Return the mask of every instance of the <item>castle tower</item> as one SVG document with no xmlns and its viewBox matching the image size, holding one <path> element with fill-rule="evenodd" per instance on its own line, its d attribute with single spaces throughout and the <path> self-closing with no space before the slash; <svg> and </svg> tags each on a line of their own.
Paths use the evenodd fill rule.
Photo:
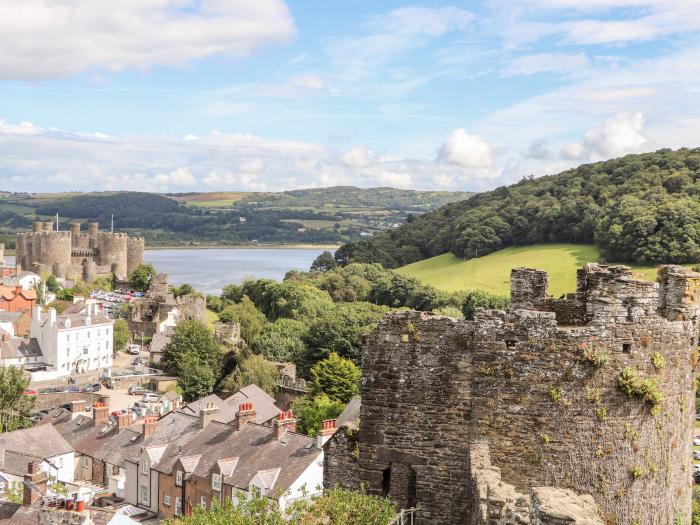
<svg viewBox="0 0 700 525">
<path fill-rule="evenodd" d="M 143 237 L 129 237 L 127 240 L 127 277 L 139 266 L 144 263 L 144 247 L 145 243 Z"/>
<path fill-rule="evenodd" d="M 71 235 L 72 239 L 72 246 L 75 247 L 78 245 L 81 231 L 81 224 L 78 222 L 72 222 L 70 226 Z"/>
<path fill-rule="evenodd" d="M 109 233 L 103 232 L 98 235 L 99 265 L 109 267 L 111 272 L 114 273 L 118 280 L 125 280 L 127 276 L 127 235 L 123 233 Z"/>
<path fill-rule="evenodd" d="M 88 224 L 89 237 L 96 238 L 98 234 L 99 224 L 98 222 L 92 222 Z"/>
<path fill-rule="evenodd" d="M 545 272 L 525 269 L 513 270 L 511 296 L 516 299 L 509 312 L 477 310 L 472 322 L 417 312 L 399 312 L 387 315 L 367 339 L 362 358 L 363 375 L 360 426 L 356 437 L 359 455 L 349 451 L 355 465 L 354 486 L 364 485 L 370 493 L 390 496 L 401 507 L 420 507 L 421 524 L 461 524 L 508 523 L 505 512 L 525 512 L 532 520 L 542 493 L 554 493 L 595 509 L 604 523 L 667 524 L 689 519 L 691 496 L 691 441 L 694 413 L 694 369 L 700 300 L 700 275 L 674 266 L 660 268 L 657 284 L 636 278 L 627 267 L 590 264 L 579 270 L 577 292 L 559 300 L 547 295 Z M 341 481 L 328 478 L 327 487 Z"/>
</svg>

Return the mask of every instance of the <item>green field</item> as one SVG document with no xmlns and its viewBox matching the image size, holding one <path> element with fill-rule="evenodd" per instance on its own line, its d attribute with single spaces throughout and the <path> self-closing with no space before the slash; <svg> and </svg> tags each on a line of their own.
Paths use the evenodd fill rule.
<svg viewBox="0 0 700 525">
<path fill-rule="evenodd" d="M 596 247 L 588 245 L 562 244 L 546 244 L 521 247 L 507 248 L 482 257 L 465 261 L 449 253 L 411 264 L 398 269 L 399 273 L 415 277 L 428 284 L 445 291 L 475 290 L 480 289 L 488 292 L 505 295 L 509 293 L 510 270 L 515 267 L 526 267 L 544 270 L 549 272 L 550 294 L 557 297 L 564 293 L 575 291 L 576 279 L 576 269 L 589 262 L 596 262 L 599 258 L 599 252 Z M 656 273 L 656 266 L 647 266 L 629 265 L 646 279 L 654 280 Z"/>
</svg>

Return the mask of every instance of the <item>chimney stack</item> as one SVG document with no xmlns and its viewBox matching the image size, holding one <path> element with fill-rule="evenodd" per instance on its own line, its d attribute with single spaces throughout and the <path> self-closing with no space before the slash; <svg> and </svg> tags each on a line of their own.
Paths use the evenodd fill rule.
<svg viewBox="0 0 700 525">
<path fill-rule="evenodd" d="M 276 440 L 280 440 L 285 435 L 287 431 L 292 431 L 293 433 L 296 429 L 296 420 L 292 411 L 290 410 L 286 412 L 280 412 L 274 422 L 274 431 Z"/>
<path fill-rule="evenodd" d="M 76 417 L 81 413 L 86 413 L 86 401 L 82 399 L 77 399 L 72 401 L 71 402 L 71 406 L 70 411 L 72 415 L 72 420 Z"/>
<path fill-rule="evenodd" d="M 199 417 L 200 429 L 204 429 L 219 413 L 219 409 L 214 402 L 210 403 L 207 403 L 205 407 L 200 408 Z"/>
<path fill-rule="evenodd" d="M 2 330 L 0 330 L 0 341 L 4 342 L 8 342 L 10 339 L 10 334 Z"/>
<path fill-rule="evenodd" d="M 336 429 L 337 419 L 331 419 L 329 420 L 324 420 L 322 423 L 322 427 L 317 434 L 317 448 L 322 449 L 324 445 L 332 435 L 336 432 L 337 428 Z"/>
<path fill-rule="evenodd" d="M 131 413 L 122 413 L 117 416 L 117 429 L 118 433 L 120 433 L 131 425 L 133 421 Z"/>
<path fill-rule="evenodd" d="M 93 426 L 102 426 L 108 423 L 109 419 L 109 413 L 108 415 L 109 407 L 105 403 L 101 402 L 96 402 L 93 406 Z"/>
<path fill-rule="evenodd" d="M 22 505 L 29 506 L 36 504 L 46 492 L 47 488 L 47 476 L 45 472 L 34 462 L 30 462 L 28 465 L 28 472 L 24 476 L 23 500 Z"/>
<path fill-rule="evenodd" d="M 155 433 L 156 427 L 157 417 L 153 416 L 146 416 L 143 421 L 143 427 L 142 433 L 144 441 L 145 440 L 151 437 Z"/>
<path fill-rule="evenodd" d="M 253 406 L 253 402 L 245 402 L 239 404 L 238 411 L 236 414 L 234 425 L 236 430 L 240 430 L 245 427 L 248 423 L 254 423 L 256 420 L 256 412 Z"/>
</svg>

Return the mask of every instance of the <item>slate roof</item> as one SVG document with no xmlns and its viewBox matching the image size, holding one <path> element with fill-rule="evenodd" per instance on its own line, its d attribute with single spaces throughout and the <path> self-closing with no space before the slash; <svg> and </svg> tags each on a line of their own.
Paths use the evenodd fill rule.
<svg viewBox="0 0 700 525">
<path fill-rule="evenodd" d="M 345 408 L 337 418 L 336 426 L 339 427 L 346 424 L 352 424 L 354 425 L 359 424 L 361 403 L 361 398 L 358 396 L 354 396 L 350 401 Z"/>
<path fill-rule="evenodd" d="M 53 426 L 79 453 L 99 459 L 109 464 L 124 467 L 126 458 L 138 453 L 142 444 L 141 423 L 138 421 L 131 426 L 119 433 L 115 424 L 93 426 L 93 421 L 91 417 L 80 415 L 73 419 L 60 414 L 53 422 Z M 41 421 L 51 422 L 52 415 L 51 413 Z"/>
<path fill-rule="evenodd" d="M 9 322 L 14 323 L 18 318 L 22 316 L 24 312 L 9 312 L 4 310 L 0 310 L 0 322 Z"/>
<path fill-rule="evenodd" d="M 0 501 L 0 524 L 17 525 L 38 525 L 39 521 L 40 509 L 39 507 L 29 507 L 7 501 Z"/>
<path fill-rule="evenodd" d="M 32 462 L 38 464 L 42 462 L 44 458 L 36 456 L 28 455 L 16 451 L 4 450 L 1 457 L 0 470 L 8 474 L 21 477 L 28 472 L 28 465 Z"/>
<path fill-rule="evenodd" d="M 10 337 L 7 341 L 3 341 L 0 337 L 0 359 L 9 359 L 35 357 L 42 357 L 43 355 L 36 338 L 29 339 L 14 337 Z M 4 331 L 0 330 L 0 334 Z"/>
<path fill-rule="evenodd" d="M 280 411 L 275 404 L 275 399 L 262 390 L 256 384 L 251 384 L 239 390 L 225 400 L 214 394 L 205 397 L 186 405 L 183 409 L 186 413 L 195 414 L 199 414 L 200 408 L 210 403 L 214 403 L 219 408 L 219 412 L 213 420 L 225 423 L 229 423 L 235 420 L 235 416 L 238 411 L 240 403 L 245 402 L 252 402 L 256 413 L 256 423 L 260 424 L 264 424 L 277 417 Z"/>
<path fill-rule="evenodd" d="M 169 445 L 157 464 L 151 466 L 154 470 L 171 475 L 175 466 L 179 461 L 187 472 L 198 477 L 206 478 L 215 467 L 220 467 L 224 475 L 224 482 L 246 491 L 250 482 L 256 474 L 260 475 L 264 482 L 275 483 L 269 496 L 274 497 L 284 493 L 319 455 L 321 451 L 315 447 L 316 439 L 289 431 L 280 441 L 274 438 L 274 430 L 268 426 L 250 423 L 239 431 L 235 430 L 233 426 L 214 421 L 208 424 L 206 428 L 197 432 L 187 440 L 179 440 Z M 271 481 L 272 474 L 266 471 L 275 471 L 274 481 Z M 195 416 L 186 416 L 195 420 Z"/>
<path fill-rule="evenodd" d="M 0 434 L 0 450 L 4 456 L 7 451 L 18 453 L 36 458 L 49 458 L 74 451 L 73 446 L 51 425 L 38 425 L 28 428 Z M 20 474 L 25 474 L 26 470 Z"/>
</svg>

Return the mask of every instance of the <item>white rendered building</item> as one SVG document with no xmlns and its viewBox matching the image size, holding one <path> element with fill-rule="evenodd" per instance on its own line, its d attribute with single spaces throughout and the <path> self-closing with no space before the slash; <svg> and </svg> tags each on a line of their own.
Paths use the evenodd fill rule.
<svg viewBox="0 0 700 525">
<path fill-rule="evenodd" d="M 114 321 L 101 312 L 96 302 L 88 300 L 71 305 L 63 314 L 57 315 L 56 310 L 51 308 L 46 312 L 42 312 L 40 307 L 34 307 L 29 336 L 37 341 L 43 355 L 43 360 L 60 376 L 93 371 L 109 372 L 112 366 Z"/>
</svg>

